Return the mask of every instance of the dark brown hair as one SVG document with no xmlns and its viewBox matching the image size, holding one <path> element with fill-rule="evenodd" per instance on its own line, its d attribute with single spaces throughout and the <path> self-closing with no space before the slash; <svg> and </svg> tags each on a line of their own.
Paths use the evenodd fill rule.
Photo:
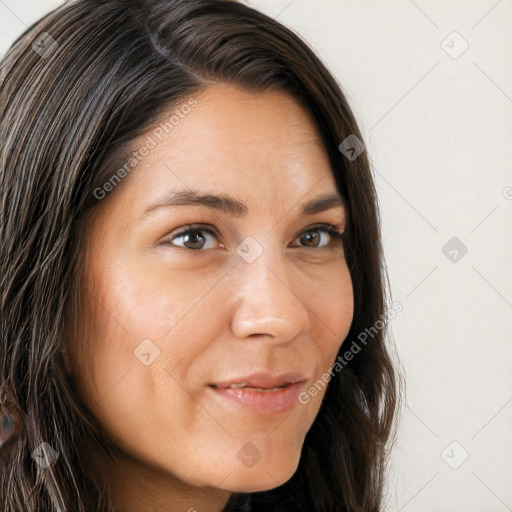
<svg viewBox="0 0 512 512">
<path fill-rule="evenodd" d="M 85 225 L 99 203 L 93 192 L 111 177 L 113 165 L 126 159 L 129 143 L 149 128 L 174 104 L 214 83 L 231 83 L 255 92 L 276 89 L 289 93 L 311 113 L 327 150 L 338 190 L 346 198 L 349 220 L 345 236 L 345 252 L 354 288 L 354 318 L 340 355 L 353 339 L 385 317 L 387 298 L 377 199 L 368 154 L 364 151 L 355 159 L 346 157 L 337 147 L 351 134 L 363 140 L 348 102 L 335 79 L 305 42 L 284 25 L 239 2 L 213 0 L 80 0 L 58 7 L 25 31 L 13 44 L 1 62 L 0 107 L 0 237 L 1 285 L 0 401 L 15 420 L 16 430 L 0 449 L 0 509 L 4 511 L 114 511 L 108 491 L 83 465 L 83 442 L 94 442 L 108 458 L 117 452 L 93 415 L 74 392 L 66 360 L 66 318 L 72 308 L 80 309 Z M 329 382 L 319 414 L 306 437 L 298 469 L 287 483 L 266 492 L 233 495 L 224 510 L 239 511 L 375 512 L 381 510 L 386 462 L 399 397 L 399 379 L 386 346 L 386 328 L 382 328 Z M 60 454 L 48 469 L 41 468 L 30 455 L 44 440 Z"/>
</svg>

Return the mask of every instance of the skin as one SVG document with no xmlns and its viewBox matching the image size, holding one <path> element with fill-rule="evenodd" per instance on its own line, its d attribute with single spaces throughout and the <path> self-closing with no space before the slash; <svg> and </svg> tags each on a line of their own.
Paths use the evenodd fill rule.
<svg viewBox="0 0 512 512">
<path fill-rule="evenodd" d="M 301 217 L 300 206 L 313 198 L 338 192 L 326 152 L 309 114 L 288 94 L 272 90 L 256 94 L 227 84 L 211 86 L 194 95 L 198 104 L 101 203 L 87 231 L 87 255 L 83 278 L 89 304 L 86 343 L 74 342 L 71 348 L 73 375 L 79 393 L 115 443 L 131 458 L 113 465 L 107 470 L 118 511 L 221 511 L 232 492 L 257 492 L 277 487 L 290 479 L 297 469 L 304 439 L 315 419 L 325 393 L 325 387 L 306 405 L 298 404 L 284 413 L 261 415 L 218 397 L 208 384 L 264 370 L 279 373 L 298 369 L 307 376 L 306 390 L 332 366 L 354 316 L 352 284 L 341 242 L 318 229 L 318 224 L 331 224 L 342 232 L 348 219 L 343 205 Z M 161 207 L 144 216 L 145 209 L 169 193 L 191 188 L 235 197 L 248 207 L 244 218 L 202 206 Z M 148 367 L 133 354 L 137 346 L 148 337 L 161 353 Z M 235 251 L 246 237 L 254 237 L 263 252 L 250 264 Z M 262 456 L 256 464 L 247 468 L 236 455 L 250 441 Z M 214 232 L 196 231 L 196 240 L 176 235 L 191 224 Z M 150 131 L 132 144 L 135 149 L 143 144 Z M 176 246 L 160 244 L 172 239 Z"/>
</svg>

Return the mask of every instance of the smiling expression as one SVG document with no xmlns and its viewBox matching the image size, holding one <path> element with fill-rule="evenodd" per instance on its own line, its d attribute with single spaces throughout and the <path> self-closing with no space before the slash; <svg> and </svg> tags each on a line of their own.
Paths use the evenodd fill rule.
<svg viewBox="0 0 512 512">
<path fill-rule="evenodd" d="M 80 343 L 72 343 L 73 374 L 81 395 L 114 441 L 143 464 L 170 474 L 192 486 L 220 487 L 235 492 L 252 492 L 273 488 L 287 481 L 296 471 L 305 437 L 317 415 L 325 390 L 305 405 L 298 402 L 296 394 L 314 383 L 330 368 L 349 330 L 353 314 L 353 289 L 340 236 L 349 217 L 334 180 L 328 156 L 309 114 L 288 94 L 274 90 L 255 94 L 229 85 L 215 85 L 196 93 L 197 106 L 141 160 L 135 169 L 100 205 L 87 231 L 87 257 L 83 279 L 88 305 L 86 348 Z M 147 138 L 149 131 L 133 143 L 135 149 Z"/>
</svg>

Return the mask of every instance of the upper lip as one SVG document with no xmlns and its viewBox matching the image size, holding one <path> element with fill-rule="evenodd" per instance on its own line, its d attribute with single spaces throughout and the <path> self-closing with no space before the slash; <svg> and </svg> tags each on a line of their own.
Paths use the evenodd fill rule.
<svg viewBox="0 0 512 512">
<path fill-rule="evenodd" d="M 241 387 L 248 387 L 266 389 L 270 389 L 300 382 L 308 380 L 302 372 L 290 372 L 278 374 L 274 374 L 267 372 L 260 372 L 254 374 L 243 376 L 228 380 L 209 384 L 212 386 L 220 388 Z"/>
</svg>

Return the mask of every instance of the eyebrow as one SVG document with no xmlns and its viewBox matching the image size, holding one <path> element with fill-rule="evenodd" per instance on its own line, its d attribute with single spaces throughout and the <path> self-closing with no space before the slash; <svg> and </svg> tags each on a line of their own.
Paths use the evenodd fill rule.
<svg viewBox="0 0 512 512">
<path fill-rule="evenodd" d="M 174 192 L 150 205 L 144 212 L 141 219 L 149 215 L 156 210 L 163 207 L 184 206 L 202 206 L 212 210 L 220 211 L 239 218 L 245 218 L 248 212 L 248 208 L 245 204 L 238 200 L 225 194 L 216 194 L 202 193 L 196 190 L 188 190 L 184 191 Z M 319 213 L 337 207 L 344 207 L 345 203 L 344 197 L 338 194 L 326 194 L 309 201 L 301 206 L 300 214 L 304 216 Z"/>
</svg>

